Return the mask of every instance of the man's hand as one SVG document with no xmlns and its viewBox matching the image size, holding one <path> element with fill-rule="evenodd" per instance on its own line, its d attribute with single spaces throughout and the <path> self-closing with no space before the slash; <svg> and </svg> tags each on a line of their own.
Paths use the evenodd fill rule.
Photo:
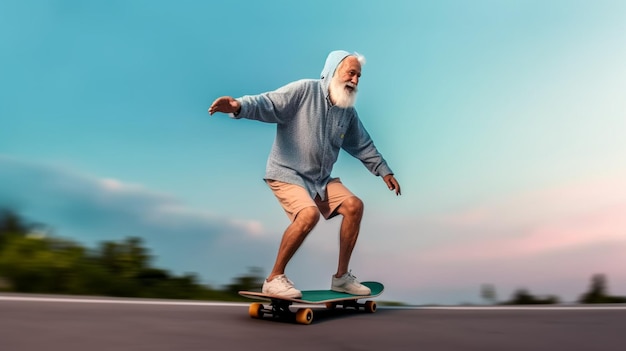
<svg viewBox="0 0 626 351">
<path fill-rule="evenodd" d="M 208 110 L 209 114 L 212 115 L 216 112 L 228 113 L 232 113 L 237 114 L 241 107 L 239 102 L 233 98 L 229 96 L 222 96 L 224 97 L 217 98 L 212 104 Z"/>
<path fill-rule="evenodd" d="M 384 177 L 383 179 L 386 184 L 391 191 L 395 190 L 396 195 L 401 195 L 401 191 L 400 186 L 398 182 L 393 175 L 394 174 L 390 174 L 385 176 Z"/>
</svg>

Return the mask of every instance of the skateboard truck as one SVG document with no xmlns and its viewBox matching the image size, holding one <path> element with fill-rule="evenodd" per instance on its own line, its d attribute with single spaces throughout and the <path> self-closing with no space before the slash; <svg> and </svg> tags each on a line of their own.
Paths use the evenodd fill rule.
<svg viewBox="0 0 626 351">
<path fill-rule="evenodd" d="M 252 303 L 249 308 L 249 315 L 253 318 L 261 319 L 267 314 L 273 319 L 278 319 L 294 321 L 299 324 L 303 324 L 307 325 L 312 323 L 314 314 L 312 308 L 300 308 L 294 313 L 290 308 L 293 302 L 279 299 L 271 299 L 270 308 L 266 308 L 262 303 Z M 360 303 L 356 300 L 344 300 L 346 301 L 328 302 L 325 305 L 327 309 L 334 309 L 340 306 L 345 309 L 350 308 L 357 310 L 362 308 L 365 312 L 374 313 L 377 308 L 376 302 L 367 300 L 365 303 Z"/>
<path fill-rule="evenodd" d="M 300 324 L 310 324 L 313 319 L 313 311 L 309 308 L 299 308 L 295 313 L 291 311 L 290 307 L 293 302 L 277 299 L 272 299 L 270 303 L 271 310 L 267 308 L 261 303 L 252 303 L 249 308 L 249 315 L 253 318 L 263 318 L 264 314 L 269 314 L 274 319 L 280 319 L 291 320 L 295 319 L 296 322 Z"/>
</svg>

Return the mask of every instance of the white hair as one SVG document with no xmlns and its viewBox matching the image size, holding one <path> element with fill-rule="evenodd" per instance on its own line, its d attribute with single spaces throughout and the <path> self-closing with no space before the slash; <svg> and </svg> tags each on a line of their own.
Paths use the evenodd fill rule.
<svg viewBox="0 0 626 351">
<path fill-rule="evenodd" d="M 350 56 L 353 56 L 358 60 L 362 67 L 363 66 L 366 64 L 366 60 L 365 56 L 357 52 L 355 52 Z"/>
</svg>

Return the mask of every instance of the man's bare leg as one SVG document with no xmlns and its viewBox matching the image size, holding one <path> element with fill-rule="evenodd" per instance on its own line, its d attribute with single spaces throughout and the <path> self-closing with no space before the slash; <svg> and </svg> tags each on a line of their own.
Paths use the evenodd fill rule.
<svg viewBox="0 0 626 351">
<path fill-rule="evenodd" d="M 288 263 L 304 241 L 306 237 L 315 226 L 319 220 L 320 216 L 319 211 L 316 207 L 308 207 L 301 210 L 293 221 L 284 232 L 279 248 L 276 260 L 272 271 L 266 281 L 271 281 L 276 276 L 283 274 Z"/>
<path fill-rule="evenodd" d="M 339 278 L 347 273 L 352 252 L 356 244 L 360 229 L 360 225 L 363 214 L 363 203 L 357 196 L 352 196 L 343 201 L 336 211 L 343 216 L 342 222 L 340 228 L 340 239 L 339 258 L 337 271 L 334 277 Z"/>
</svg>

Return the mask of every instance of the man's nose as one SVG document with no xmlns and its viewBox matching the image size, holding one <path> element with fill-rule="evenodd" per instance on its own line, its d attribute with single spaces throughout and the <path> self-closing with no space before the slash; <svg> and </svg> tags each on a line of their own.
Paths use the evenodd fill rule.
<svg viewBox="0 0 626 351">
<path fill-rule="evenodd" d="M 359 77 L 357 75 L 353 75 L 355 76 L 352 76 L 351 81 L 353 84 L 358 85 L 359 81 Z"/>
</svg>

